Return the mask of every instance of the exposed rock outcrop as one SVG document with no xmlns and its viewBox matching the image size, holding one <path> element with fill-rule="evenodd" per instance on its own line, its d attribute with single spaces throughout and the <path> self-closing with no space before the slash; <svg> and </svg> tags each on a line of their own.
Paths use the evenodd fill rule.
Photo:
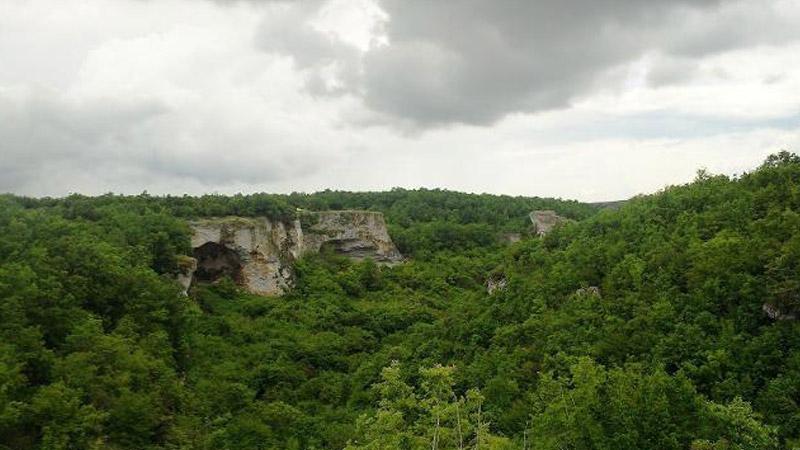
<svg viewBox="0 0 800 450">
<path fill-rule="evenodd" d="M 568 219 L 557 215 L 555 211 L 549 210 L 537 210 L 530 213 L 530 217 L 535 233 L 539 236 L 543 236 L 550 232 L 554 228 L 559 225 L 571 221 Z"/>
<path fill-rule="evenodd" d="M 491 295 L 497 291 L 501 291 L 506 289 L 508 283 L 506 278 L 502 276 L 498 277 L 493 277 L 488 279 L 486 283 L 486 290 L 489 295 Z"/>
<path fill-rule="evenodd" d="M 204 219 L 189 223 L 193 231 L 192 243 L 193 255 L 197 262 L 193 280 L 212 281 L 227 275 L 249 292 L 262 295 L 278 295 L 286 291 L 293 282 L 292 263 L 304 254 L 318 252 L 325 246 L 330 246 L 336 252 L 355 259 L 370 258 L 383 263 L 401 262 L 402 257 L 389 237 L 382 213 L 363 211 L 327 211 L 323 212 L 304 212 L 300 219 L 291 221 L 275 221 L 262 217 L 252 218 L 232 217 Z"/>
<path fill-rule="evenodd" d="M 193 279 L 201 281 L 213 281 L 223 276 L 228 276 L 251 293 L 263 295 L 274 295 L 282 293 L 291 283 L 291 263 L 302 254 L 302 232 L 299 221 L 289 222 L 272 221 L 262 217 L 256 218 L 227 217 L 200 220 L 190 223 L 193 233 L 191 244 L 198 266 Z"/>
<path fill-rule="evenodd" d="M 797 315 L 791 312 L 784 312 L 779 308 L 773 305 L 765 302 L 762 306 L 762 310 L 770 319 L 775 320 L 781 321 L 786 320 L 796 320 Z"/>
<path fill-rule="evenodd" d="M 197 261 L 195 258 L 187 256 L 180 256 L 177 261 L 178 265 L 178 272 L 176 276 L 176 280 L 182 288 L 183 295 L 187 295 L 190 286 L 195 272 L 197 268 Z"/>
<path fill-rule="evenodd" d="M 324 211 L 315 213 L 309 213 L 309 225 L 303 228 L 303 240 L 302 244 L 303 252 L 318 252 L 324 246 L 331 246 L 335 252 L 356 259 L 370 258 L 379 262 L 392 263 L 400 261 L 402 257 L 389 236 L 383 214 L 379 212 L 363 211 Z"/>
<path fill-rule="evenodd" d="M 601 298 L 601 291 L 599 287 L 595 286 L 586 287 L 580 288 L 575 291 L 575 295 L 580 296 L 596 297 Z"/>
</svg>

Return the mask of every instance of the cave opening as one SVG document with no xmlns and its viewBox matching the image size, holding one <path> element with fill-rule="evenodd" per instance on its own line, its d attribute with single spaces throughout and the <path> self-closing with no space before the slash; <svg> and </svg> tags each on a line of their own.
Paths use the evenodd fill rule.
<svg viewBox="0 0 800 450">
<path fill-rule="evenodd" d="M 197 260 L 197 269 L 194 274 L 195 280 L 202 282 L 214 282 L 225 276 L 229 277 L 238 284 L 241 284 L 242 278 L 242 262 L 240 256 L 234 251 L 222 245 L 213 242 L 209 242 L 193 250 L 193 255 Z"/>
</svg>

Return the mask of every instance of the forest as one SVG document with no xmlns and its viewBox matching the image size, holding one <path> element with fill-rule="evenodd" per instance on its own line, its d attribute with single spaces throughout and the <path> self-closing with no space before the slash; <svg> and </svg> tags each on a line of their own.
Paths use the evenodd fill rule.
<svg viewBox="0 0 800 450">
<path fill-rule="evenodd" d="M 459 449 L 530 450 L 648 449 L 727 450 L 800 449 L 800 178 L 800 156 L 781 151 L 750 172 L 730 177 L 699 170 L 693 182 L 633 198 L 612 208 L 555 199 L 469 194 L 433 189 L 359 193 L 332 191 L 314 193 L 186 196 L 116 195 L 34 198 L 0 195 L 0 449 L 43 450 Z M 392 237 L 407 261 L 391 266 L 347 259 L 327 251 L 296 262 L 297 284 L 283 297 L 260 297 L 243 292 L 231 279 L 193 286 L 186 297 L 174 279 L 180 255 L 191 254 L 188 218 L 234 215 L 290 219 L 302 210 L 359 209 L 383 211 Z M 541 238 L 530 232 L 529 211 L 548 208 L 572 220 Z M 487 292 L 488 280 L 504 280 L 504 288 Z M 519 243 L 503 240 L 506 233 L 520 233 Z"/>
</svg>

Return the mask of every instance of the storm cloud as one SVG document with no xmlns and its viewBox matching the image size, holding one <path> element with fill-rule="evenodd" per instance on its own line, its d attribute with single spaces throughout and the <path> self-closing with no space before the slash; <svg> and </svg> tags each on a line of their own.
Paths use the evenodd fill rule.
<svg viewBox="0 0 800 450">
<path fill-rule="evenodd" d="M 654 56 L 651 81 L 660 85 L 686 81 L 700 59 L 714 53 L 766 44 L 782 43 L 797 39 L 798 8 L 789 2 L 774 1 L 686 0 L 647 1 L 643 0 L 464 0 L 452 2 L 417 0 L 380 0 L 379 5 L 387 16 L 373 27 L 384 38 L 361 53 L 328 32 L 308 26 L 318 7 L 296 6 L 293 17 L 277 30 L 267 24 L 259 42 L 263 48 L 292 55 L 309 78 L 309 89 L 319 94 L 326 75 L 332 87 L 327 94 L 350 94 L 361 98 L 365 105 L 385 119 L 424 128 L 460 123 L 488 126 L 511 113 L 532 112 L 567 107 L 571 102 L 600 90 L 618 88 L 625 82 L 628 66 L 646 56 Z"/>
</svg>

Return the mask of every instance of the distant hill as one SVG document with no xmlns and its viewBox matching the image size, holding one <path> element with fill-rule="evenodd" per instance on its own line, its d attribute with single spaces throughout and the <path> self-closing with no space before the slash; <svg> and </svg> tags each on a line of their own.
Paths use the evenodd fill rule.
<svg viewBox="0 0 800 450">
<path fill-rule="evenodd" d="M 630 200 L 615 200 L 617 201 L 594 202 L 587 203 L 594 207 L 604 209 L 604 208 L 613 209 L 617 209 Z"/>
</svg>

